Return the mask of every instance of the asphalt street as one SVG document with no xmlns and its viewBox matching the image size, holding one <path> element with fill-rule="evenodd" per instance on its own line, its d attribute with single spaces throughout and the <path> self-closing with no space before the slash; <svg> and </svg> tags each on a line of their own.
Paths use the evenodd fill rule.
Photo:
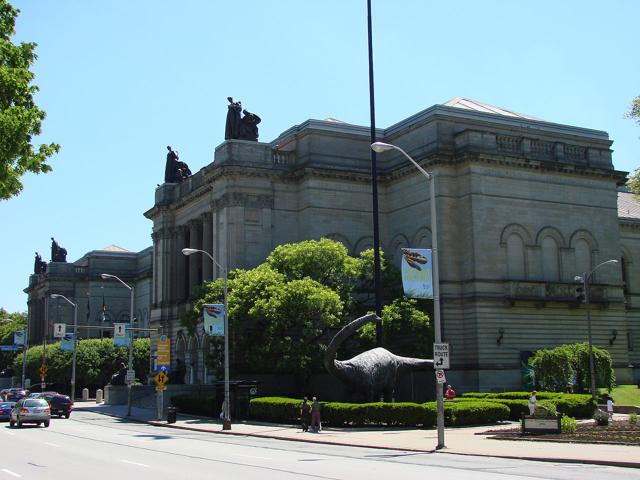
<svg viewBox="0 0 640 480">
<path fill-rule="evenodd" d="M 490 479 L 545 479 L 574 480 L 640 479 L 640 470 L 626 468 L 577 464 L 560 464 L 520 460 L 433 453 L 421 453 L 296 442 L 250 437 L 216 435 L 210 433 L 164 428 L 76 410 L 69 420 L 53 418 L 49 428 L 26 426 L 21 429 L 10 428 L 7 423 L 0 424 L 0 480 L 13 478 L 81 480 L 177 479 L 236 478 L 247 480 L 315 478 L 336 480 L 415 479 L 479 480 Z"/>
</svg>

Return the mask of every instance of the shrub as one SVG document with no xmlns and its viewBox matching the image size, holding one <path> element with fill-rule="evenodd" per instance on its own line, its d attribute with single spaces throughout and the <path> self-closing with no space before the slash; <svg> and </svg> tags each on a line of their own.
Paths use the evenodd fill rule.
<svg viewBox="0 0 640 480">
<path fill-rule="evenodd" d="M 629 416 L 629 422 L 633 425 L 637 425 L 638 423 L 638 415 L 635 413 L 630 413 Z"/>
<path fill-rule="evenodd" d="M 575 418 L 567 416 L 562 416 L 561 421 L 561 429 L 562 433 L 569 433 L 571 434 L 576 432 L 577 428 L 577 422 Z"/>
<path fill-rule="evenodd" d="M 178 395 L 171 397 L 171 404 L 183 413 L 212 417 L 216 417 L 218 413 L 215 408 L 216 402 L 216 396 Z"/>
<path fill-rule="evenodd" d="M 263 397 L 250 400 L 249 414 L 250 418 L 269 422 L 280 423 L 298 423 L 300 415 L 300 407 L 302 400 L 280 397 Z M 327 402 L 319 402 L 323 409 Z"/>
<path fill-rule="evenodd" d="M 596 407 L 596 405 L 589 394 L 563 394 L 559 398 L 554 400 L 558 413 L 577 418 L 589 418 L 592 414 Z"/>
<path fill-rule="evenodd" d="M 447 402 L 444 407 L 445 419 L 445 425 L 450 426 L 457 426 L 481 424 L 494 423 L 501 421 L 508 420 L 510 415 L 510 408 L 500 403 L 489 401 L 478 400 L 471 402 Z"/>
<path fill-rule="evenodd" d="M 528 400 L 531 395 L 531 392 L 511 392 L 489 393 L 468 392 L 461 395 L 461 398 L 468 398 L 497 399 Z M 548 392 L 537 392 L 537 399 L 540 400 L 562 397 L 562 393 Z"/>
</svg>

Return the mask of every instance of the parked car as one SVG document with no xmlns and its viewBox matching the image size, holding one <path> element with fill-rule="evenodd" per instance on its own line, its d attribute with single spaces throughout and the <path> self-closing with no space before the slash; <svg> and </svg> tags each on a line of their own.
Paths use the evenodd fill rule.
<svg viewBox="0 0 640 480">
<path fill-rule="evenodd" d="M 19 388 L 12 388 L 5 394 L 4 399 L 6 401 L 12 401 L 16 402 L 23 398 L 27 395 L 25 391 Z"/>
<path fill-rule="evenodd" d="M 17 403 L 15 402 L 0 402 L 0 420 L 4 421 L 9 420 L 10 414 L 12 407 Z"/>
<path fill-rule="evenodd" d="M 50 407 L 51 415 L 57 415 L 61 417 L 69 418 L 71 412 L 73 408 L 73 402 L 69 396 L 56 393 L 52 395 L 47 392 L 43 394 L 39 397 L 45 399 L 49 403 Z"/>
<path fill-rule="evenodd" d="M 9 421 L 12 428 L 16 423 L 18 427 L 22 427 L 23 424 L 28 423 L 34 423 L 38 425 L 44 424 L 45 427 L 49 427 L 51 415 L 50 412 L 50 407 L 47 401 L 43 399 L 24 398 L 17 402 L 12 408 Z"/>
</svg>

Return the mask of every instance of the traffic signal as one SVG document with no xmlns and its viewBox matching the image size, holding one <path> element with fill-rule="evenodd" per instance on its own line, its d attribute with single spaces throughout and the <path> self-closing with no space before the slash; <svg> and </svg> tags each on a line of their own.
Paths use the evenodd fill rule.
<svg viewBox="0 0 640 480">
<path fill-rule="evenodd" d="M 578 302 L 581 303 L 585 302 L 586 297 L 585 296 L 585 290 L 583 286 L 577 286 L 575 290 L 575 297 Z"/>
</svg>

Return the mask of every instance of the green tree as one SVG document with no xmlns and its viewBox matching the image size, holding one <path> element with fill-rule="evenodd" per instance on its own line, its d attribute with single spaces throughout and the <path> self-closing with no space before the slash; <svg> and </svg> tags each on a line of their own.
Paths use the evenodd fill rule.
<svg viewBox="0 0 640 480">
<path fill-rule="evenodd" d="M 399 355 L 421 358 L 431 358 L 433 354 L 433 332 L 430 321 L 429 316 L 418 309 L 416 300 L 403 297 L 395 300 L 389 305 L 383 306 L 382 319 L 382 334 L 385 347 Z M 376 333 L 374 324 L 367 324 L 361 328 L 361 336 L 367 339 L 373 344 Z"/>
<path fill-rule="evenodd" d="M 228 286 L 228 304 L 231 364 L 235 371 L 246 373 L 286 372 L 295 374 L 301 385 L 309 374 L 323 371 L 322 356 L 333 334 L 355 316 L 370 310 L 367 295 L 360 292 L 367 289 L 368 269 L 372 268 L 372 251 L 367 251 L 357 258 L 350 257 L 342 244 L 327 239 L 278 246 L 263 264 L 251 270 L 234 270 L 229 273 Z M 383 316 L 388 338 L 401 355 L 424 356 L 425 348 L 430 352 L 432 339 L 428 317 L 417 310 L 416 301 L 404 299 L 396 301 L 386 307 Z M 223 303 L 223 279 L 217 279 L 204 285 L 196 295 L 194 307 L 182 317 L 182 325 L 192 333 L 201 320 L 203 303 Z M 223 343 L 222 338 L 212 338 L 210 342 L 209 365 L 218 377 L 222 375 Z M 371 336 L 364 330 L 360 337 L 356 336 L 344 345 L 345 354 L 358 353 L 372 346 Z M 388 281 L 400 282 L 398 270 L 384 263 Z M 386 291 L 400 291 L 397 284 Z"/>
<path fill-rule="evenodd" d="M 563 392 L 569 383 L 579 392 L 587 392 L 590 388 L 589 350 L 587 343 L 565 344 L 551 349 L 538 350 L 529 360 L 529 364 L 534 368 L 536 385 L 540 390 Z M 594 346 L 593 350 L 596 379 L 596 387 L 603 387 L 611 390 L 615 385 L 615 375 L 612 365 L 612 360 L 608 351 Z"/>
<path fill-rule="evenodd" d="M 27 318 L 26 312 L 22 312 L 10 313 L 3 308 L 0 308 L 0 344 L 6 345 L 10 345 L 14 343 L 14 333 L 25 329 Z M 2 370 L 11 364 L 16 354 L 15 352 L 0 352 L 0 370 Z"/>
<path fill-rule="evenodd" d="M 41 124 L 47 114 L 36 106 L 33 97 L 38 90 L 37 86 L 32 84 L 35 75 L 29 70 L 37 57 L 35 53 L 36 43 L 26 43 L 14 44 L 9 40 L 15 33 L 15 22 L 19 12 L 5 0 L 0 0 L 0 179 L 0 199 L 7 199 L 18 194 L 23 188 L 21 177 L 25 172 L 46 173 L 52 169 L 46 162 L 47 158 L 58 152 L 60 147 L 55 143 L 38 145 L 37 150 L 32 143 L 33 136 L 41 134 Z"/>
<path fill-rule="evenodd" d="M 77 392 L 86 387 L 91 389 L 102 388 L 110 381 L 111 377 L 120 367 L 122 363 L 128 365 L 128 348 L 115 346 L 112 339 L 87 339 L 79 341 L 76 362 L 76 384 Z M 72 351 L 60 351 L 60 342 L 46 345 L 46 361 L 48 368 L 46 382 L 61 392 L 69 393 L 72 363 Z M 133 366 L 138 380 L 145 381 L 149 372 L 150 343 L 148 338 L 134 340 L 133 349 Z M 27 351 L 27 358 L 26 377 L 32 379 L 32 384 L 39 380 L 39 374 L 38 370 L 42 363 L 44 351 L 44 345 L 31 346 Z M 22 355 L 18 355 L 14 361 L 14 368 L 16 372 L 22 372 Z"/>
<path fill-rule="evenodd" d="M 626 185 L 631 192 L 635 194 L 640 196 L 640 168 L 637 168 L 630 176 L 628 180 Z M 640 126 L 640 95 L 633 100 L 629 110 L 626 115 L 629 118 L 634 119 Z"/>
</svg>

